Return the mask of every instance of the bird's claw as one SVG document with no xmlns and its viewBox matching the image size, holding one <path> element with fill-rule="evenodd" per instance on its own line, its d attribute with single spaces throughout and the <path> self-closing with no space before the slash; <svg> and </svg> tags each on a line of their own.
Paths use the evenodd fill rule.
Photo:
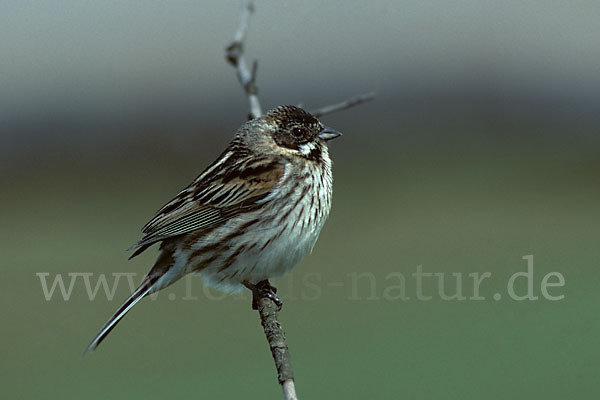
<svg viewBox="0 0 600 400">
<path fill-rule="evenodd" d="M 277 306 L 279 311 L 281 310 L 283 303 L 281 299 L 277 295 L 277 289 L 270 284 L 268 280 L 263 280 L 256 284 L 252 284 L 248 282 L 243 283 L 248 289 L 252 291 L 253 296 L 252 301 L 252 310 L 258 310 L 259 302 L 262 298 L 268 298 L 272 300 Z"/>
</svg>

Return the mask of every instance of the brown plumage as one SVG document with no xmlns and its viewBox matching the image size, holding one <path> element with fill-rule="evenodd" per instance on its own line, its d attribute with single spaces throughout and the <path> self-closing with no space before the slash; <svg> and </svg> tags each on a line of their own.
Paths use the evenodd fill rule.
<svg viewBox="0 0 600 400">
<path fill-rule="evenodd" d="M 94 350 L 123 316 L 143 297 L 169 285 L 188 273 L 200 271 L 205 282 L 222 290 L 237 291 L 244 287 L 270 289 L 267 279 L 279 277 L 295 266 L 313 247 L 330 210 L 332 183 L 331 162 L 325 142 L 339 136 L 339 132 L 325 127 L 314 117 L 302 109 L 292 106 L 281 106 L 256 119 L 242 125 L 227 149 L 188 186 L 161 208 L 142 229 L 143 237 L 130 249 L 135 250 L 131 257 L 135 257 L 153 244 L 161 242 L 159 257 L 144 281 L 107 322 L 86 350 Z"/>
</svg>

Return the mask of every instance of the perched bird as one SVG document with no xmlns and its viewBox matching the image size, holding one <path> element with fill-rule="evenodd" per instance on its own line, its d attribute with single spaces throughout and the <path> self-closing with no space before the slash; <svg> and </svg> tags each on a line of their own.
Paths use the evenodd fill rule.
<svg viewBox="0 0 600 400">
<path fill-rule="evenodd" d="M 235 292 L 246 287 L 253 291 L 253 308 L 260 296 L 267 296 L 282 305 L 268 279 L 280 277 L 291 270 L 313 247 L 330 210 L 332 190 L 332 168 L 326 142 L 342 134 L 326 127 L 309 113 L 295 106 L 279 106 L 263 116 L 247 122 L 240 127 L 226 150 L 187 187 L 161 208 L 142 229 L 143 237 L 129 250 L 135 250 L 130 258 L 137 256 L 153 244 L 160 242 L 160 253 L 153 267 L 140 285 L 109 319 L 86 349 L 94 350 L 133 306 L 145 296 L 167 287 L 188 273 L 199 272 L 206 283 L 221 290 Z"/>
</svg>

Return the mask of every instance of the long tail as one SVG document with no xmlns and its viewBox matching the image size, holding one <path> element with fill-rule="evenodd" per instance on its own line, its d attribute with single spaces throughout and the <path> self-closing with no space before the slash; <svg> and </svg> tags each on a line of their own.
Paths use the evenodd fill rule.
<svg viewBox="0 0 600 400">
<path fill-rule="evenodd" d="M 133 306 L 146 295 L 149 293 L 154 283 L 156 282 L 157 278 L 153 278 L 147 277 L 140 285 L 109 319 L 101 329 L 97 335 L 87 347 L 82 356 L 84 356 L 90 351 L 94 351 L 118 323 Z"/>
</svg>

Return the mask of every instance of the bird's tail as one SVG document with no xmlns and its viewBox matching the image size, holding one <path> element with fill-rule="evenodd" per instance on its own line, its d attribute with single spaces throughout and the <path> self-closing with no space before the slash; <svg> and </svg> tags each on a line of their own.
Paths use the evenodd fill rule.
<svg viewBox="0 0 600 400">
<path fill-rule="evenodd" d="M 90 351 L 94 351 L 130 309 L 140 300 L 149 293 L 157 279 L 157 278 L 146 277 L 140 285 L 122 305 L 117 310 L 109 319 L 101 329 L 97 335 L 87 347 L 83 354 L 83 356 Z"/>
</svg>

